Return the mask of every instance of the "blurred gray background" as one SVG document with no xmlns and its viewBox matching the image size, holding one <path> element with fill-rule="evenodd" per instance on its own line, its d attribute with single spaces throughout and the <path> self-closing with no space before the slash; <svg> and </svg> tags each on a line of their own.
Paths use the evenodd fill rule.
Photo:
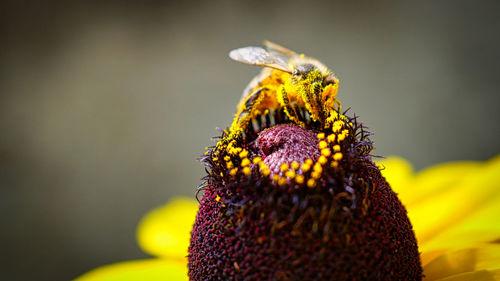
<svg viewBox="0 0 500 281">
<path fill-rule="evenodd" d="M 345 3 L 330 1 L 226 1 L 172 3 L 156 1 L 123 2 L 51 1 L 3 1 L 1 5 L 0 82 L 0 189 L 1 231 L 0 280 L 68 280 L 97 266 L 114 262 L 145 257 L 134 241 L 137 221 L 149 210 L 176 195 L 193 196 L 204 168 L 195 160 L 218 132 L 215 128 L 228 126 L 242 90 L 259 69 L 233 62 L 226 55 L 231 48 L 260 44 L 265 38 L 320 59 L 333 69 L 341 79 L 339 95 L 345 108 L 351 107 L 374 132 L 378 155 L 403 155 L 419 169 L 439 162 L 455 160 L 486 160 L 500 152 L 500 94 L 500 20 L 497 2 L 467 1 L 366 1 Z"/>
</svg>

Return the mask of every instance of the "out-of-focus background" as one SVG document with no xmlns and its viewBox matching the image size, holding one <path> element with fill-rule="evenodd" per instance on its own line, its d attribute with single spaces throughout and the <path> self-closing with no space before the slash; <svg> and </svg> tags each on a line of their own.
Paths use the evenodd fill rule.
<svg viewBox="0 0 500 281">
<path fill-rule="evenodd" d="M 259 69 L 230 61 L 226 54 L 232 48 L 259 44 L 265 38 L 320 59 L 333 69 L 341 79 L 339 95 L 345 108 L 351 107 L 374 132 L 378 155 L 403 155 L 419 169 L 439 162 L 455 160 L 486 160 L 500 152 L 500 37 L 499 6 L 492 1 L 359 1 L 347 3 L 331 1 L 214 1 L 173 3 L 154 1 L 107 1 L 92 3 L 88 1 L 2 1 L 0 15 L 0 189 L 1 231 L 0 280 L 68 280 L 97 266 L 118 261 L 146 257 L 135 244 L 135 228 L 142 215 L 176 195 L 193 196 L 204 169 L 196 160 L 218 131 L 230 123 L 242 90 Z"/>
</svg>

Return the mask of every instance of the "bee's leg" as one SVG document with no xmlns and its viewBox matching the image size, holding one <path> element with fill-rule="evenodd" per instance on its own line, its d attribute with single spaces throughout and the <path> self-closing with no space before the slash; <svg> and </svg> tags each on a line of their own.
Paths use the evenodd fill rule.
<svg viewBox="0 0 500 281">
<path fill-rule="evenodd" d="M 265 95 L 264 93 L 265 87 L 259 87 L 250 94 L 246 100 L 240 103 L 238 107 L 239 109 L 237 115 L 233 123 L 232 127 L 236 129 L 237 128 L 245 128 L 249 125 L 250 121 L 254 131 L 257 132 L 261 129 L 260 128 L 253 118 L 255 110 L 262 101 Z"/>
<path fill-rule="evenodd" d="M 291 105 L 287 94 L 284 85 L 281 85 L 278 89 L 277 94 L 277 98 L 279 103 L 281 107 L 283 107 L 285 113 L 289 118 L 292 121 L 299 124 L 299 125 L 303 125 L 303 124 L 299 119 L 297 114 L 295 110 Z"/>
<path fill-rule="evenodd" d="M 323 120 L 323 117 L 321 105 L 322 104 L 321 99 L 321 94 L 322 86 L 321 82 L 317 81 L 310 84 L 309 89 L 310 94 L 311 92 L 311 101 L 313 114 L 312 115 L 320 119 L 320 121 Z"/>
</svg>

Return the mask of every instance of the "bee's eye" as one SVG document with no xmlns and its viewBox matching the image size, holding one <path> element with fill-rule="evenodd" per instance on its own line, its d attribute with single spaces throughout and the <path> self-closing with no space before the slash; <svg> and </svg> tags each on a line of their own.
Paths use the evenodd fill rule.
<svg viewBox="0 0 500 281">
<path fill-rule="evenodd" d="M 298 73 L 304 75 L 316 69 L 316 67 L 312 64 L 308 63 L 304 63 L 304 64 L 297 65 L 296 70 L 294 70 L 300 72 Z"/>
<path fill-rule="evenodd" d="M 337 83 L 337 79 L 336 77 L 332 75 L 329 75 L 325 77 L 323 81 L 323 85 L 325 86 L 329 84 L 333 84 Z"/>
</svg>

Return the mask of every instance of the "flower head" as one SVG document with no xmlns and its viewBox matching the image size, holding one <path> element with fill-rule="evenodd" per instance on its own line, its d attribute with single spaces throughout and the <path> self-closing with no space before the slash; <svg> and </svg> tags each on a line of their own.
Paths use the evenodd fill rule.
<svg viewBox="0 0 500 281">
<path fill-rule="evenodd" d="M 232 126 L 220 136 L 220 141 L 206 152 L 203 161 L 209 170 L 203 188 L 204 193 L 193 229 L 189 254 L 189 277 L 193 280 L 421 280 L 422 272 L 416 239 L 405 209 L 371 159 L 372 144 L 365 129 L 356 117 L 350 117 L 341 112 L 340 102 L 336 98 L 338 79 L 326 84 L 320 71 L 313 69 L 300 75 L 284 73 L 281 69 L 265 72 L 261 82 L 249 91 L 257 94 L 244 95 Z"/>
</svg>

